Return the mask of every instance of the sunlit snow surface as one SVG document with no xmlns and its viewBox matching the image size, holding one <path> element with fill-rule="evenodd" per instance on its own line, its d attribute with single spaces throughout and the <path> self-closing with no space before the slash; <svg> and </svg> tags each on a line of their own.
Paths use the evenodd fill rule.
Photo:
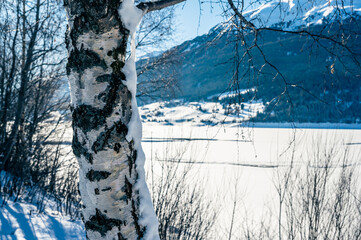
<svg viewBox="0 0 361 240">
<path fill-rule="evenodd" d="M 238 200 L 235 228 L 239 230 L 245 219 L 252 219 L 256 222 L 271 209 L 275 209 L 277 201 L 274 185 L 276 174 L 290 164 L 290 142 L 296 143 L 297 153 L 295 164 L 299 166 L 305 166 L 305 161 L 301 161 L 298 157 L 312 151 L 315 147 L 335 144 L 342 147 L 348 146 L 352 155 L 357 158 L 352 158 L 352 162 L 360 172 L 361 132 L 361 125 L 335 124 L 296 124 L 296 128 L 292 128 L 293 124 L 247 123 L 228 123 L 215 125 L 189 121 L 181 122 L 181 111 L 175 107 L 167 109 L 168 118 L 173 119 L 172 124 L 164 121 L 154 122 L 143 122 L 143 148 L 146 155 L 146 172 L 149 173 L 152 165 L 155 174 L 160 175 L 162 161 L 175 160 L 178 153 L 184 153 L 181 159 L 181 167 L 190 161 L 194 162 L 189 180 L 190 184 L 201 184 L 205 190 L 206 198 L 213 200 L 213 207 L 220 210 L 216 223 L 217 235 L 210 239 L 224 239 L 226 230 L 229 226 L 233 200 Z M 9 202 L 9 206 L 0 209 L 0 239 L 84 239 L 81 220 L 71 221 L 67 216 L 62 216 L 48 208 L 44 214 L 37 214 L 34 206 L 23 203 L 15 204 Z M 70 121 L 61 124 L 67 129 L 63 152 L 69 151 L 72 134 Z M 180 114 L 180 118 L 170 115 L 173 110 Z M 193 106 L 199 104 L 206 109 L 206 105 L 193 103 L 188 105 Z M 334 168 L 339 169 L 340 163 L 334 163 Z M 177 106 L 181 108 L 189 108 L 185 106 Z M 146 112 L 141 110 L 141 115 Z"/>
<path fill-rule="evenodd" d="M 308 164 L 307 162 L 318 149 L 330 149 L 333 145 L 337 148 L 349 147 L 350 153 L 350 166 L 355 166 L 357 171 L 355 175 L 359 174 L 361 162 L 359 157 L 361 152 L 361 129 L 338 129 L 348 125 L 328 124 L 308 124 L 298 126 L 311 128 L 292 128 L 290 124 L 266 124 L 255 127 L 250 126 L 243 127 L 238 124 L 234 124 L 211 126 L 193 126 L 189 123 L 182 123 L 171 126 L 157 123 L 145 123 L 144 127 L 143 147 L 147 157 L 146 168 L 149 173 L 152 168 L 155 174 L 160 174 L 162 161 L 177 161 L 176 155 L 183 152 L 181 160 L 184 166 L 193 161 L 192 172 L 189 177 L 190 185 L 198 184 L 204 188 L 206 193 L 206 200 L 213 200 L 213 206 L 220 213 L 216 223 L 217 234 L 211 239 L 225 239 L 229 228 L 232 215 L 233 202 L 237 200 L 236 218 L 234 228 L 240 231 L 247 219 L 248 223 L 253 222 L 257 224 L 269 217 L 277 221 L 277 215 L 271 215 L 270 211 L 277 213 L 277 196 L 275 186 L 277 179 L 277 174 L 287 169 L 290 164 L 293 145 L 296 149 L 294 163 L 296 167 L 305 168 Z M 332 167 L 337 171 L 341 169 L 342 162 L 333 162 Z M 236 237 L 241 233 L 234 232 Z M 326 129 L 331 126 L 336 129 Z M 359 179 L 357 186 L 361 186 Z M 352 125 L 359 128 L 361 126 Z"/>
<path fill-rule="evenodd" d="M 167 124 L 171 124 L 183 122 L 190 122 L 196 124 L 205 125 L 209 124 L 211 125 L 241 122 L 248 120 L 260 113 L 264 112 L 264 106 L 261 100 L 239 104 L 225 105 L 215 102 L 189 102 L 183 103 L 179 100 L 175 101 L 165 102 L 157 102 L 140 107 L 141 117 L 144 122 L 162 122 Z M 225 93 L 219 95 L 219 99 L 235 93 L 231 92 L 227 94 Z"/>
<path fill-rule="evenodd" d="M 38 214 L 35 206 L 25 203 L 14 203 L 9 200 L 8 204 L 0 209 L 0 240 L 17 239 L 35 240 L 38 239 L 48 239 L 85 240 L 85 232 L 81 220 L 71 220 L 69 217 L 60 215 L 57 211 L 52 211 L 48 208 L 44 213 Z"/>
</svg>

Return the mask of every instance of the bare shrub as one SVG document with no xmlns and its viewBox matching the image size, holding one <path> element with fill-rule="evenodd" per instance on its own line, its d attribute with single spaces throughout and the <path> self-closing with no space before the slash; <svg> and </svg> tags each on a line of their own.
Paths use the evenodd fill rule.
<svg viewBox="0 0 361 240">
<path fill-rule="evenodd" d="M 289 156 L 290 161 L 288 167 L 279 167 L 275 182 L 275 186 L 277 194 L 278 208 L 277 217 L 268 222 L 263 221 L 256 226 L 246 223 L 243 233 L 246 239 L 324 239 L 340 239 L 353 240 L 360 239 L 361 235 L 361 201 L 361 193 L 358 185 L 359 163 L 360 159 L 350 153 L 350 147 L 344 144 L 332 144 L 328 141 L 327 143 L 323 143 L 317 142 L 312 145 L 313 149 L 304 154 L 298 159 L 295 155 L 295 147 Z M 271 216 L 264 216 L 264 219 Z"/>
<path fill-rule="evenodd" d="M 329 146 L 321 146 L 321 144 L 316 144 L 315 150 L 307 155 L 307 166 L 298 168 L 289 169 L 291 176 L 288 180 L 288 186 L 285 190 L 284 213 L 284 221 L 279 221 L 281 231 L 279 232 L 280 238 L 295 239 L 359 239 L 361 214 L 356 210 L 360 208 L 360 202 L 358 198 L 360 194 L 357 184 L 357 170 L 354 159 L 348 146 L 333 144 Z"/>
<path fill-rule="evenodd" d="M 150 178 L 150 187 L 153 200 L 153 204 L 159 221 L 159 233 L 161 239 L 209 239 L 212 233 L 212 228 L 215 222 L 217 216 L 217 212 L 213 207 L 212 201 L 205 198 L 204 189 L 201 183 L 193 181 L 195 171 L 195 167 L 192 160 L 182 164 L 182 159 L 184 155 L 185 151 L 176 152 L 173 157 L 167 154 L 171 151 L 166 150 L 165 159 L 160 159 L 156 155 L 154 162 L 151 158 L 151 171 L 147 174 Z M 157 172 L 155 168 L 161 169 Z"/>
</svg>

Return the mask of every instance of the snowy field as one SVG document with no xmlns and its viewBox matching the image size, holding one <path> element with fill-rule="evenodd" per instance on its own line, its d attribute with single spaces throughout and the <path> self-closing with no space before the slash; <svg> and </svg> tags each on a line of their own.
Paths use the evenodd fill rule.
<svg viewBox="0 0 361 240">
<path fill-rule="evenodd" d="M 206 198 L 212 202 L 219 215 L 216 222 L 216 227 L 219 231 L 214 239 L 221 239 L 226 236 L 228 230 L 234 204 L 236 202 L 236 211 L 234 215 L 234 235 L 240 229 L 245 219 L 259 221 L 272 209 L 277 209 L 277 200 L 275 188 L 276 177 L 278 173 L 289 166 L 293 145 L 296 149 L 294 164 L 299 167 L 308 164 L 303 160 L 299 160 L 301 156 L 305 158 L 310 153 L 318 148 L 334 146 L 339 147 L 348 147 L 353 157 L 350 164 L 356 165 L 356 169 L 360 172 L 361 132 L 358 125 L 351 125 L 347 126 L 357 129 L 346 129 L 347 125 L 330 125 L 324 124 L 303 125 L 295 129 L 286 124 L 281 125 L 263 124 L 255 127 L 245 126 L 235 123 L 214 126 L 191 121 L 187 122 L 172 121 L 173 123 L 159 121 L 161 122 L 144 122 L 143 127 L 143 148 L 147 156 L 146 167 L 148 174 L 152 168 L 155 175 L 159 175 L 161 171 L 160 164 L 164 161 L 181 161 L 183 165 L 192 162 L 192 173 L 189 178 L 189 184 L 198 184 L 204 188 Z M 10 204 L 0 211 L 0 218 L 1 222 L 0 239 L 84 239 L 84 233 L 80 221 L 73 221 L 48 209 L 45 214 L 35 214 L 33 206 L 25 204 Z M 66 142 L 71 141 L 71 133 L 70 124 L 68 129 Z M 338 168 L 341 163 L 335 162 L 333 167 Z M 181 155 L 181 159 L 176 158 Z"/>
<path fill-rule="evenodd" d="M 234 202 L 237 202 L 234 228 L 239 229 L 243 227 L 242 222 L 246 219 L 257 222 L 269 214 L 270 210 L 274 211 L 277 207 L 277 199 L 275 185 L 277 181 L 277 175 L 287 168 L 290 164 L 292 151 L 295 147 L 294 165 L 302 168 L 318 149 L 344 148 L 348 147 L 350 151 L 350 165 L 356 165 L 356 170 L 360 172 L 361 158 L 361 131 L 352 129 L 322 129 L 322 125 L 313 125 L 313 129 L 307 128 L 298 129 L 286 128 L 268 128 L 264 126 L 260 128 L 239 127 L 235 125 L 221 126 L 202 126 L 192 127 L 188 124 L 179 124 L 175 126 L 166 126 L 158 124 L 144 123 L 143 147 L 148 159 L 146 166 L 149 173 L 151 164 L 150 159 L 164 160 L 172 158 L 172 153 L 184 152 L 181 161 L 185 162 L 193 162 L 194 174 L 190 181 L 194 184 L 201 184 L 205 189 L 207 198 L 214 200 L 214 207 L 218 209 L 219 216 L 216 229 L 223 229 L 219 237 L 225 237 L 230 224 Z M 335 162 L 331 165 L 337 170 L 343 163 Z M 357 186 L 361 186 L 360 181 Z"/>
</svg>

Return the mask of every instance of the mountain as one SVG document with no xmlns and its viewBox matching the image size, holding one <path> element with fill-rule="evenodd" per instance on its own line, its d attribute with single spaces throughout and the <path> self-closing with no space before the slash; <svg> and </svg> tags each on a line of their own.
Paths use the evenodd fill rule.
<svg viewBox="0 0 361 240">
<path fill-rule="evenodd" d="M 269 1 L 265 1 L 259 1 L 258 4 L 254 4 L 245 9 L 244 12 L 245 17 L 250 20 L 258 27 L 269 27 L 273 26 L 282 27 L 282 29 L 290 30 L 317 24 L 323 24 L 328 22 L 332 22 L 338 19 L 345 19 L 352 15 L 361 13 L 361 1 L 345 0 L 281 0 Z"/>
<path fill-rule="evenodd" d="M 248 11 L 247 16 L 263 26 L 268 26 L 273 29 L 259 32 L 257 46 L 254 45 L 254 34 L 249 31 L 243 31 L 241 36 L 239 31 L 228 24 L 220 24 L 211 29 L 209 33 L 183 43 L 158 56 L 139 63 L 140 69 L 147 63 L 162 60 L 163 64 L 160 68 L 150 68 L 138 78 L 142 86 L 149 80 L 149 74 L 155 76 L 165 76 L 169 75 L 178 77 L 178 90 L 173 98 L 180 98 L 189 101 L 218 101 L 224 105 L 248 103 L 252 101 L 262 101 L 265 106 L 265 111 L 252 119 L 256 121 L 337 122 L 361 122 L 361 75 L 360 71 L 361 53 L 361 42 L 358 38 L 361 32 L 360 6 L 345 6 L 342 15 L 335 10 L 336 1 L 314 1 L 312 5 L 305 6 L 306 1 L 274 1 L 262 5 L 257 9 Z M 220 99 L 209 97 L 218 95 L 231 90 L 237 93 L 228 97 Z M 280 15 L 278 8 L 287 8 L 289 15 Z M 334 39 L 341 39 L 347 48 L 341 49 L 340 43 L 335 43 Z M 160 94 L 164 98 L 171 98 L 167 89 Z M 240 89 L 256 89 L 245 93 L 239 93 Z M 283 24 L 288 31 L 278 31 Z M 293 32 L 308 31 L 301 35 Z M 298 16 L 291 14 L 298 12 Z M 303 10 L 296 11 L 297 7 Z M 143 101 L 147 102 L 146 96 Z"/>
</svg>

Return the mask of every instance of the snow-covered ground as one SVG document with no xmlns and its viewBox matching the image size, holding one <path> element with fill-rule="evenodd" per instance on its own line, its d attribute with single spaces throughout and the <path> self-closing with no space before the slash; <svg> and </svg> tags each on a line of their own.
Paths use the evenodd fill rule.
<svg viewBox="0 0 361 240">
<path fill-rule="evenodd" d="M 239 231 L 245 219 L 259 221 L 271 210 L 275 211 L 277 207 L 277 200 L 275 184 L 277 174 L 281 171 L 286 169 L 290 164 L 293 145 L 296 149 L 294 163 L 296 167 L 306 167 L 309 159 L 319 149 L 329 149 L 333 146 L 340 149 L 348 147 L 350 151 L 350 164 L 356 167 L 356 171 L 361 171 L 361 130 L 349 129 L 313 129 L 305 128 L 301 129 L 285 128 L 255 128 L 225 125 L 213 126 L 193 126 L 189 123 L 178 124 L 172 126 L 162 125 L 158 123 L 144 123 L 143 147 L 147 156 L 148 161 L 146 165 L 148 172 L 151 166 L 149 159 L 153 159 L 153 172 L 161 171 L 155 167 L 154 160 L 164 161 L 177 153 L 184 151 L 181 161 L 185 163 L 193 162 L 194 173 L 190 178 L 190 182 L 194 184 L 200 184 L 204 187 L 207 199 L 214 199 L 214 207 L 220 210 L 216 228 L 220 235 L 214 239 L 222 239 L 231 221 L 233 202 L 237 201 L 235 228 Z M 333 162 L 332 166 L 336 169 L 341 169 L 342 162 Z"/>
<path fill-rule="evenodd" d="M 184 103 L 180 100 L 173 100 L 175 101 L 159 102 L 145 105 L 139 108 L 143 122 L 161 122 L 169 124 L 173 124 L 183 122 L 188 122 L 199 125 L 206 125 L 210 124 L 213 125 L 221 123 L 226 124 L 241 122 L 248 120 L 265 110 L 262 101 L 256 101 L 229 105 L 224 107 L 222 104 L 215 102 L 186 102 Z M 224 94 L 219 94 L 219 97 L 224 97 Z"/>
<path fill-rule="evenodd" d="M 0 208 L 0 240 L 21 239 L 32 240 L 41 239 L 45 240 L 50 239 L 79 240 L 86 239 L 85 234 L 81 220 L 71 220 L 69 217 L 60 215 L 57 211 L 52 211 L 48 206 L 44 213 L 38 213 L 36 207 L 30 204 L 20 202 L 14 203 L 9 201 L 7 205 Z"/>
<path fill-rule="evenodd" d="M 206 125 L 200 125 L 189 122 L 178 123 L 174 121 L 173 125 L 167 125 L 163 122 L 144 122 L 143 127 L 143 147 L 147 157 L 146 170 L 150 170 L 150 159 L 162 161 L 179 152 L 184 151 L 182 161 L 186 162 L 193 161 L 193 173 L 190 182 L 204 185 L 207 198 L 214 200 L 214 207 L 222 210 L 217 221 L 218 226 L 227 226 L 232 212 L 232 204 L 235 199 L 240 203 L 237 207 L 237 224 L 241 224 L 242 219 L 246 217 L 257 220 L 274 205 L 276 200 L 274 182 L 277 171 L 289 165 L 289 143 L 295 140 L 298 156 L 311 151 L 317 146 L 329 145 L 334 142 L 339 146 L 348 146 L 351 152 L 356 158 L 352 159 L 360 171 L 361 162 L 359 158 L 361 149 L 361 130 L 353 129 L 302 129 L 267 127 L 256 128 L 239 126 L 239 124 L 218 125 L 214 126 Z M 24 203 L 10 203 L 0 210 L 0 239 L 84 239 L 84 233 L 80 220 L 72 221 L 68 218 L 48 209 L 43 214 L 37 214 L 34 206 Z M 158 163 L 153 160 L 153 170 L 160 171 Z M 305 163 L 297 159 L 296 164 L 301 165 Z M 336 162 L 335 167 L 340 166 Z M 70 139 L 71 130 L 68 135 Z"/>
</svg>

